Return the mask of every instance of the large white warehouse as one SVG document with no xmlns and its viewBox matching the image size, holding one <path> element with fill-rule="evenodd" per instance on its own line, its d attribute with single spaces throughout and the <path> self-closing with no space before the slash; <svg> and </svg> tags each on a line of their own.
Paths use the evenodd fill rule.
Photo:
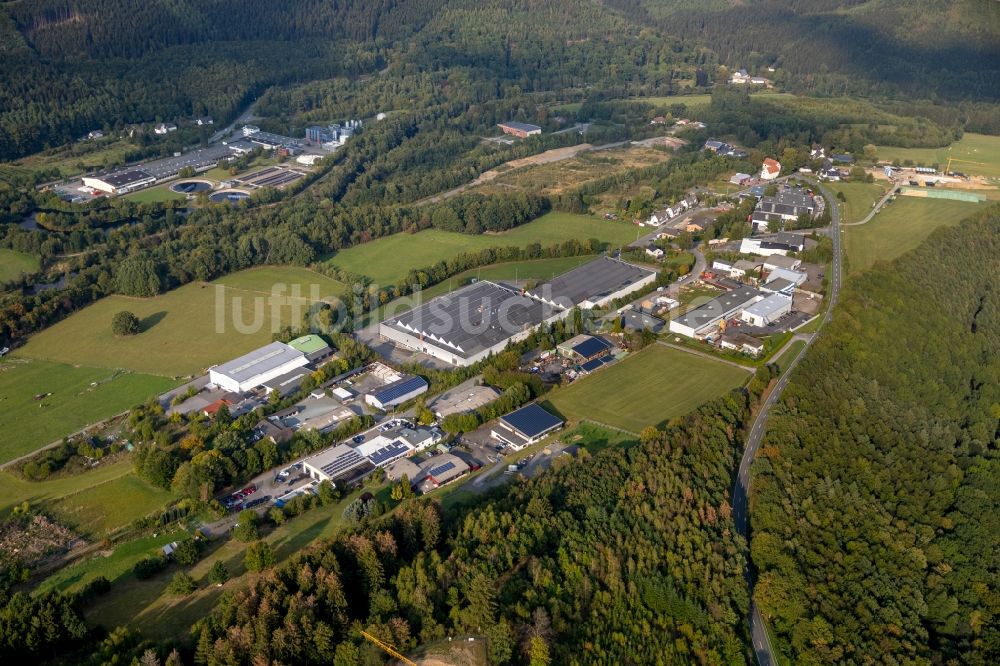
<svg viewBox="0 0 1000 666">
<path fill-rule="evenodd" d="M 304 353 L 284 343 L 273 342 L 238 358 L 210 369 L 210 382 L 229 391 L 241 393 L 252 390 L 271 380 L 290 372 L 307 364 L 309 360 Z"/>
</svg>

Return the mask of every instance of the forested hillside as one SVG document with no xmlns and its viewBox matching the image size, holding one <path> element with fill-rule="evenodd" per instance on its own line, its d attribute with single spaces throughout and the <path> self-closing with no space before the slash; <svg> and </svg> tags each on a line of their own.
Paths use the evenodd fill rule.
<svg viewBox="0 0 1000 666">
<path fill-rule="evenodd" d="M 904 3 L 813 0 L 699 4 L 684 0 L 513 0 L 321 1 L 154 0 L 137 4 L 123 0 L 21 0 L 0 5 L 0 160 L 68 142 L 92 129 L 209 113 L 226 121 L 269 86 L 382 73 L 403 91 L 408 77 L 428 72 L 448 72 L 455 84 L 438 92 L 448 100 L 461 84 L 485 85 L 494 98 L 541 91 L 571 94 L 609 92 L 619 95 L 667 95 L 726 78 L 725 68 L 778 66 L 774 79 L 791 90 L 828 95 L 860 94 L 921 99 L 996 100 L 1000 84 L 1000 21 L 995 3 L 983 0 L 949 3 L 938 0 Z M 988 126 L 975 109 L 962 117 L 981 131 Z M 392 98 L 398 108 L 414 101 L 401 95 Z"/>
<path fill-rule="evenodd" d="M 939 231 L 911 254 L 868 272 L 849 285 L 834 320 L 801 364 L 769 424 L 769 433 L 754 468 L 752 559 L 761 572 L 755 595 L 791 663 L 871 663 L 892 655 L 895 663 L 1000 664 L 1000 262 L 1000 210 L 996 206 L 957 228 Z"/>
<path fill-rule="evenodd" d="M 649 428 L 640 444 L 613 448 L 561 466 L 462 512 L 455 524 L 441 523 L 438 506 L 425 502 L 407 504 L 388 519 L 377 520 L 330 543 L 317 545 L 225 602 L 197 633 L 196 664 L 265 662 L 357 664 L 370 648 L 357 638 L 354 622 L 405 650 L 449 636 L 471 634 L 488 636 L 492 663 L 651 663 L 655 655 L 669 663 L 743 664 L 745 660 L 745 617 L 748 603 L 743 575 L 744 545 L 731 520 L 728 494 L 738 460 L 739 435 L 762 384 L 753 382 L 751 395 L 739 390 L 710 404 L 661 433 Z"/>
</svg>

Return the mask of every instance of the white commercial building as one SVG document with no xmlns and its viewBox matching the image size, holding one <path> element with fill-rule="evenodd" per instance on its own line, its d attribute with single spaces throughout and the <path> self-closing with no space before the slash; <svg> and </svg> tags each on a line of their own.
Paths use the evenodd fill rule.
<svg viewBox="0 0 1000 666">
<path fill-rule="evenodd" d="M 751 287 L 742 287 L 722 294 L 700 306 L 670 321 L 669 328 L 670 332 L 692 337 L 710 334 L 718 328 L 720 322 L 733 316 L 749 305 L 756 302 L 762 298 L 761 292 Z"/>
<path fill-rule="evenodd" d="M 212 368 L 209 373 L 209 379 L 211 383 L 232 392 L 241 393 L 252 390 L 272 380 L 307 364 L 308 360 L 305 354 L 281 342 L 274 342 L 231 361 Z"/>
<path fill-rule="evenodd" d="M 317 482 L 342 480 L 355 478 L 373 470 L 374 466 L 363 456 L 350 446 L 344 444 L 340 444 L 329 448 L 303 461 L 303 471 Z"/>
<path fill-rule="evenodd" d="M 792 298 L 780 293 L 775 293 L 751 305 L 743 310 L 740 319 L 754 326 L 761 327 L 769 325 L 791 311 Z"/>
<path fill-rule="evenodd" d="M 122 194 L 136 190 L 154 183 L 156 179 L 144 171 L 136 169 L 130 169 L 97 176 L 84 176 L 82 180 L 85 186 L 111 194 Z"/>
</svg>

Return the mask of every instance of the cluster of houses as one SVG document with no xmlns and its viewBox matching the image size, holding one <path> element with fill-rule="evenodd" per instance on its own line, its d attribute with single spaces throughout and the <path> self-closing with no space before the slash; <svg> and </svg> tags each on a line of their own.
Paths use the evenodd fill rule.
<svg viewBox="0 0 1000 666">
<path fill-rule="evenodd" d="M 803 215 L 813 219 L 822 212 L 824 205 L 822 197 L 815 197 L 811 192 L 800 187 L 781 186 L 776 193 L 772 196 L 750 192 L 758 198 L 758 202 L 750 220 L 753 233 L 767 233 L 782 229 L 787 223 L 798 221 Z"/>
<path fill-rule="evenodd" d="M 771 84 L 771 81 L 766 78 L 758 76 L 751 76 L 746 69 L 742 68 L 731 74 L 729 82 L 736 85 L 761 85 L 766 86 Z"/>
<path fill-rule="evenodd" d="M 818 161 L 819 163 L 815 170 L 816 176 L 822 180 L 833 182 L 844 180 L 849 176 L 849 168 L 855 163 L 855 159 L 852 155 L 845 153 L 832 153 L 828 155 L 825 148 L 818 144 L 813 144 L 810 153 L 810 159 L 814 167 Z M 810 174 L 814 172 L 813 167 L 805 166 L 798 169 L 802 173 Z"/>
<path fill-rule="evenodd" d="M 688 194 L 687 196 L 674 204 L 651 214 L 647 220 L 638 220 L 636 223 L 641 226 L 645 226 L 656 227 L 664 224 L 686 212 L 695 208 L 698 204 L 698 198 L 693 194 Z"/>
</svg>

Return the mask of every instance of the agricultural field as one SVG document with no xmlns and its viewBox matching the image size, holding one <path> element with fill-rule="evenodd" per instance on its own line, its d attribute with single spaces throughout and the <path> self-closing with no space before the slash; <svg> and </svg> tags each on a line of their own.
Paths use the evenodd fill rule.
<svg viewBox="0 0 1000 666">
<path fill-rule="evenodd" d="M 410 270 L 429 266 L 462 253 L 493 247 L 514 246 L 523 247 L 534 242 L 540 243 L 543 247 L 561 243 L 569 239 L 597 238 L 616 246 L 623 245 L 636 240 L 637 228 L 627 223 L 607 221 L 593 217 L 559 212 L 551 212 L 531 222 L 505 232 L 496 234 L 472 235 L 430 229 L 414 234 L 399 233 L 346 249 L 335 255 L 329 262 L 349 272 L 370 276 L 377 286 L 391 284 L 403 279 Z"/>
<path fill-rule="evenodd" d="M 848 182 L 830 184 L 829 187 L 836 192 L 843 192 L 846 200 L 840 203 L 841 209 L 841 222 L 850 223 L 860 221 L 871 211 L 872 207 L 886 192 L 886 188 L 879 183 Z"/>
<path fill-rule="evenodd" d="M 316 284 L 324 298 L 341 292 L 340 283 L 305 269 L 271 267 L 240 272 L 223 278 L 212 284 L 192 283 L 152 298 L 135 298 L 115 295 L 104 298 L 32 337 L 18 353 L 22 357 L 129 370 L 169 377 L 189 376 L 201 372 L 207 367 L 240 355 L 271 341 L 272 334 L 284 325 L 300 323 L 309 306 L 309 285 Z M 132 311 L 142 322 L 142 332 L 134 336 L 118 338 L 110 330 L 112 316 L 122 310 Z M 299 285 L 303 297 L 290 297 L 287 291 L 271 297 L 270 287 L 280 281 L 287 285 Z M 133 404 L 147 398 L 148 394 L 133 396 Z"/>
<path fill-rule="evenodd" d="M 170 189 L 169 184 L 165 184 L 149 188 L 144 189 L 125 195 L 124 198 L 137 203 L 156 203 L 170 201 L 178 201 L 186 199 L 186 194 L 175 192 Z"/>
<path fill-rule="evenodd" d="M 38 270 L 40 266 L 40 261 L 37 256 L 8 249 L 0 249 L 0 283 L 4 283 L 15 279 L 25 273 L 30 273 Z"/>
<path fill-rule="evenodd" d="M 150 396 L 171 389 L 177 383 L 167 378 L 113 369 L 77 366 L 32 358 L 19 357 L 7 357 L 0 365 L 0 428 L 5 433 L 0 445 L 0 462 L 5 462 L 31 452 L 87 425 L 126 410 Z M 77 360 L 87 360 L 84 355 Z M 51 394 L 37 400 L 43 394 Z"/>
<path fill-rule="evenodd" d="M 598 371 L 550 394 L 548 402 L 567 419 L 575 421 L 585 418 L 638 433 L 646 426 L 661 424 L 671 418 L 686 414 L 704 403 L 748 381 L 750 373 L 737 367 L 659 344 L 654 344 L 619 362 Z"/>
<path fill-rule="evenodd" d="M 55 501 L 47 507 L 60 523 L 91 539 L 98 538 L 128 525 L 135 520 L 161 509 L 177 497 L 172 493 L 152 486 L 133 474 L 127 474 L 116 479 L 102 483 Z"/>
<path fill-rule="evenodd" d="M 944 170 L 949 157 L 967 162 L 953 162 L 951 169 L 965 173 L 1000 178 L 1000 136 L 965 133 L 962 139 L 946 147 L 936 148 L 902 148 L 886 146 L 878 146 L 877 151 L 878 159 L 903 162 L 909 160 L 916 165 L 935 165 Z M 978 162 L 983 164 L 967 163 Z"/>
<path fill-rule="evenodd" d="M 900 196 L 893 202 L 888 204 L 866 224 L 846 228 L 844 238 L 849 270 L 853 274 L 866 270 L 880 260 L 889 261 L 916 247 L 939 227 L 952 226 L 981 209 L 981 204 L 949 200 Z"/>
</svg>

